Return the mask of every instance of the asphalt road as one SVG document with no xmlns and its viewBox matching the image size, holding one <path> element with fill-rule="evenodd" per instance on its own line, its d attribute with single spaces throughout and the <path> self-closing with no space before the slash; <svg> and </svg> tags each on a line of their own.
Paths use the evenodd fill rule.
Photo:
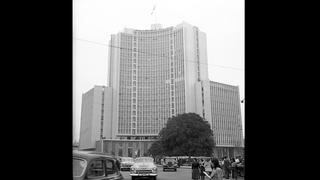
<svg viewBox="0 0 320 180">
<path fill-rule="evenodd" d="M 178 168 L 176 172 L 168 170 L 168 171 L 163 172 L 163 168 L 162 167 L 158 167 L 158 173 L 157 180 L 191 180 L 191 169 L 182 168 Z M 122 174 L 125 180 L 131 180 L 131 177 L 129 171 L 121 171 Z M 141 180 L 144 178 L 140 178 Z"/>
<path fill-rule="evenodd" d="M 191 168 L 179 168 L 178 167 L 177 172 L 171 171 L 165 171 L 164 173 L 162 167 L 158 167 L 158 173 L 157 180 L 192 180 L 191 175 Z M 124 180 L 131 180 L 131 177 L 129 171 L 121 171 L 122 174 L 124 178 Z M 244 180 L 244 178 L 238 178 L 238 180 Z M 205 178 L 205 180 L 209 180 L 209 178 Z M 142 180 L 143 180 L 143 178 L 139 178 Z"/>
</svg>

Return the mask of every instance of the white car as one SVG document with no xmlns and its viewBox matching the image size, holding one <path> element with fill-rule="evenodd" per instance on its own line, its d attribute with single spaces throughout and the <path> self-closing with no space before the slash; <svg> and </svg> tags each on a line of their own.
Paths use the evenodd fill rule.
<svg viewBox="0 0 320 180">
<path fill-rule="evenodd" d="M 150 177 L 154 179 L 152 180 L 156 180 L 157 176 L 157 167 L 154 163 L 154 159 L 150 157 L 140 157 L 136 158 L 134 163 L 132 167 L 131 165 L 130 171 L 130 175 L 132 178 L 132 180 L 135 180 L 136 177 Z"/>
</svg>

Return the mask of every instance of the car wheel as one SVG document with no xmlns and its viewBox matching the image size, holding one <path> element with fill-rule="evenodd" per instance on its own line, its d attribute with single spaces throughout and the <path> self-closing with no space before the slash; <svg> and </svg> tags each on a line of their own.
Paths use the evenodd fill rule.
<svg viewBox="0 0 320 180">
<path fill-rule="evenodd" d="M 177 169 L 174 169 L 174 171 L 177 171 Z"/>
<path fill-rule="evenodd" d="M 131 179 L 134 180 L 135 180 L 135 177 L 133 175 Z"/>
<path fill-rule="evenodd" d="M 156 180 L 157 178 L 158 177 L 154 176 L 153 180 Z"/>
</svg>

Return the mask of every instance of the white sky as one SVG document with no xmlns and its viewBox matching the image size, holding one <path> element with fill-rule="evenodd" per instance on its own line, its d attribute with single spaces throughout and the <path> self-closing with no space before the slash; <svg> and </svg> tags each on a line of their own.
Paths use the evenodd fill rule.
<svg viewBox="0 0 320 180">
<path fill-rule="evenodd" d="M 150 29 L 152 23 L 161 23 L 163 28 L 179 24 L 184 21 L 192 25 L 196 26 L 207 35 L 207 52 L 209 72 L 209 79 L 213 81 L 239 86 L 240 92 L 240 98 L 244 99 L 244 0 L 74 0 L 73 21 L 73 58 L 73 78 L 74 87 L 73 100 L 74 104 L 73 125 L 73 139 L 79 141 L 81 109 L 81 102 L 82 94 L 97 85 L 106 85 L 108 73 L 108 47 L 103 45 L 108 43 L 111 34 L 115 34 L 123 30 L 125 27 L 137 29 Z M 242 123 L 244 130 L 244 105 L 241 103 Z M 155 13 L 151 15 L 152 10 L 154 5 L 156 5 Z M 102 44 L 91 43 L 87 41 L 97 42 Z M 88 41 L 78 40 L 83 39 Z"/>
</svg>

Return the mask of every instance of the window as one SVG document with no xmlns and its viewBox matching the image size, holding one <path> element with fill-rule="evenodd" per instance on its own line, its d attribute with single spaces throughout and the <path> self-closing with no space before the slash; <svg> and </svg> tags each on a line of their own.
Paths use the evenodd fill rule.
<svg viewBox="0 0 320 180">
<path fill-rule="evenodd" d="M 106 172 L 107 176 L 115 175 L 113 174 L 117 173 L 116 166 L 115 167 L 115 162 L 113 160 L 109 159 L 107 159 L 106 162 L 106 170 L 107 174 Z M 119 149 L 119 154 L 121 153 L 122 155 L 122 149 Z"/>
<path fill-rule="evenodd" d="M 94 178 L 98 177 L 105 176 L 104 165 L 103 160 L 95 160 L 90 164 L 89 169 L 87 173 L 87 177 L 90 178 Z"/>
<path fill-rule="evenodd" d="M 122 149 L 118 149 L 118 156 L 123 156 L 123 152 Z M 108 168 L 107 170 L 107 175 L 108 173 Z"/>
<path fill-rule="evenodd" d="M 82 176 L 83 172 L 84 173 L 87 163 L 85 160 L 79 159 L 75 159 L 74 157 L 73 162 L 73 175 L 74 177 L 78 177 Z"/>
</svg>

